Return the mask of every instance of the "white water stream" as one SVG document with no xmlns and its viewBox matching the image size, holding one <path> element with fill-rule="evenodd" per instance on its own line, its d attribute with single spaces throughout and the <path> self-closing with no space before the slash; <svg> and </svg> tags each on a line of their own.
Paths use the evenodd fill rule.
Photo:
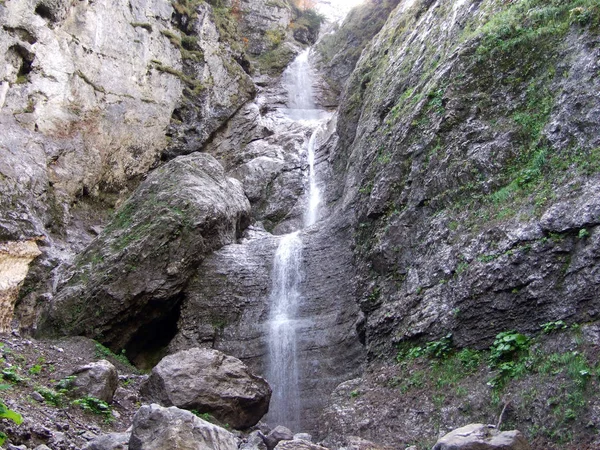
<svg viewBox="0 0 600 450">
<path fill-rule="evenodd" d="M 298 358 L 298 345 L 301 321 L 298 316 L 299 308 L 303 300 L 300 284 L 302 280 L 302 242 L 300 233 L 296 231 L 281 238 L 273 263 L 268 342 L 268 365 L 267 378 L 273 390 L 267 421 L 272 425 L 283 425 L 293 430 L 299 430 L 300 424 L 301 399 L 300 386 L 302 375 Z M 306 143 L 308 163 L 308 185 L 304 218 L 304 226 L 310 226 L 317 222 L 319 216 L 320 194 L 317 184 L 315 168 L 315 153 L 322 120 L 327 117 L 327 113 L 316 108 L 313 98 L 312 80 L 308 58 L 308 49 L 298 56 L 285 72 L 283 78 L 284 85 L 288 92 L 288 108 L 282 110 L 289 120 L 299 121 L 313 129 L 310 139 Z"/>
</svg>

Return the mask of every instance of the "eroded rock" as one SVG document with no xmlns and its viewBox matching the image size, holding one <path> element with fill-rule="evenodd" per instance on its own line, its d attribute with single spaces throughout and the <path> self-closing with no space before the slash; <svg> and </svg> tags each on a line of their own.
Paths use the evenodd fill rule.
<svg viewBox="0 0 600 450">
<path fill-rule="evenodd" d="M 23 241 L 0 243 L 0 333 L 9 331 L 15 305 L 19 292 L 20 287 L 26 276 L 29 270 L 29 263 L 42 253 L 39 249 L 35 240 L 28 241 Z"/>
</svg>

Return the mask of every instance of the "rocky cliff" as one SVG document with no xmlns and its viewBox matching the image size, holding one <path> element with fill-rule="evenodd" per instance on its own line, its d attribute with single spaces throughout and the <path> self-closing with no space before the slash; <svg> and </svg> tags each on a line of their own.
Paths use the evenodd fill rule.
<svg viewBox="0 0 600 450">
<path fill-rule="evenodd" d="M 323 36 L 310 57 L 318 73 L 319 105 L 338 108 L 318 139 L 316 170 L 326 203 L 322 220 L 301 232 L 304 304 L 301 309 L 302 427 L 317 432 L 331 448 L 348 448 L 351 434 L 397 449 L 406 444 L 429 448 L 440 434 L 470 422 L 506 422 L 521 429 L 537 449 L 598 447 L 598 327 L 600 188 L 599 7 L 595 1 L 489 0 L 371 0 L 354 11 L 336 32 Z M 281 72 L 302 47 L 315 40 L 318 19 L 287 2 L 234 1 L 110 4 L 100 2 L 69 4 L 9 0 L 0 4 L 4 57 L 0 101 L 3 132 L 0 138 L 0 240 L 37 243 L 42 249 L 21 291 L 17 312 L 21 327 L 43 335 L 82 334 L 99 340 L 146 368 L 166 354 L 198 346 L 218 349 L 237 357 L 259 374 L 264 373 L 273 259 L 281 234 L 300 228 L 307 189 L 306 146 L 314 128 L 285 116 L 287 94 Z M 13 302 L 19 287 L 12 286 L 5 304 Z"/>
<path fill-rule="evenodd" d="M 594 388 L 583 379 L 560 376 L 564 392 L 553 390 L 533 359 L 521 374 L 512 361 L 498 370 L 509 379 L 527 378 L 529 386 L 486 387 L 495 371 L 479 374 L 480 389 L 469 383 L 467 399 L 427 383 L 437 379 L 436 371 L 404 359 L 440 346 L 481 350 L 491 347 L 500 332 L 516 331 L 534 337 L 553 324 L 596 326 L 598 302 L 598 161 L 598 6 L 592 2 L 402 1 L 376 37 L 368 44 L 344 90 L 337 127 L 338 141 L 330 158 L 333 174 L 331 198 L 342 211 L 352 212 L 353 246 L 361 287 L 358 301 L 366 317 L 366 343 L 372 368 L 399 358 L 408 369 L 395 374 L 375 369 L 363 380 L 343 388 L 332 405 L 332 429 L 365 428 L 367 436 L 394 445 L 415 443 L 423 434 L 434 435 L 478 415 L 500 414 L 493 405 L 501 401 L 512 403 L 511 419 L 547 448 L 564 439 L 563 445 L 585 446 L 587 430 L 569 426 L 569 414 L 586 423 L 595 423 L 596 398 L 573 400 Z M 584 371 L 597 366 L 593 331 L 584 340 Z M 534 407 L 526 395 L 535 386 L 556 402 Z M 441 412 L 433 419 L 428 407 L 406 399 L 419 394 Z M 575 347 L 548 349 L 556 358 Z M 564 374 L 564 368 L 557 361 L 556 374 Z M 454 407 L 462 418 L 448 417 Z M 463 392 L 456 379 L 451 386 Z M 387 404 L 381 412 L 379 402 Z"/>
</svg>

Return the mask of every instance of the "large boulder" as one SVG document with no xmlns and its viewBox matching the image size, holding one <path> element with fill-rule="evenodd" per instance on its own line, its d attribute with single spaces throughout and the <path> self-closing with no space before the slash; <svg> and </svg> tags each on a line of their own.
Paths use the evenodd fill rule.
<svg viewBox="0 0 600 450">
<path fill-rule="evenodd" d="M 101 360 L 78 368 L 72 373 L 75 377 L 71 382 L 69 386 L 69 394 L 76 397 L 91 396 L 110 403 L 119 384 L 119 380 L 117 371 L 113 364 L 105 360 Z"/>
<path fill-rule="evenodd" d="M 179 294 L 197 266 L 208 253 L 235 240 L 245 226 L 250 207 L 239 182 L 225 176 L 222 166 L 211 155 L 195 154 L 176 158 L 153 172 L 140 186 L 132 197 L 124 204 L 98 238 L 76 258 L 74 264 L 66 273 L 53 301 L 46 305 L 38 325 L 39 334 L 49 335 L 72 334 L 96 338 L 114 350 L 126 349 L 128 358 L 133 359 L 145 351 L 152 352 L 161 334 L 156 334 L 156 329 L 169 330 L 168 319 L 177 320 L 176 312 L 181 298 Z"/>
<path fill-rule="evenodd" d="M 454 430 L 438 440 L 432 450 L 528 450 L 531 448 L 522 434 L 517 430 L 501 432 L 490 426 L 481 424 L 471 424 L 464 427 Z"/>
<path fill-rule="evenodd" d="M 233 434 L 222 428 L 201 419 L 190 412 L 174 407 L 166 408 L 153 404 L 144 406 L 137 412 L 134 418 L 129 446 L 129 450 L 238 450 L 238 443 L 236 438 Z"/>
<path fill-rule="evenodd" d="M 263 378 L 253 375 L 240 360 L 216 350 L 197 348 L 191 348 L 163 358 L 153 370 L 147 381 L 142 387 L 141 393 L 146 399 L 164 405 L 196 410 L 202 413 L 209 413 L 219 420 L 237 429 L 243 429 L 254 425 L 267 413 L 272 390 Z"/>
</svg>

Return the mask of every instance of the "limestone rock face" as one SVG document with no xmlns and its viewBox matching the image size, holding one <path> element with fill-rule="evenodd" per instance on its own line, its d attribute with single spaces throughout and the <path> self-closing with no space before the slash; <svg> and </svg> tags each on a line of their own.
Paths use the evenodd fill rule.
<svg viewBox="0 0 600 450">
<path fill-rule="evenodd" d="M 78 368 L 73 374 L 75 378 L 70 385 L 68 391 L 71 396 L 77 397 L 92 396 L 108 403 L 112 402 L 114 394 L 119 384 L 118 374 L 116 369 L 109 361 L 101 360 Z"/>
<path fill-rule="evenodd" d="M 216 24 L 215 14 L 231 14 L 223 11 L 218 12 L 205 2 L 197 5 L 196 17 L 186 29 L 188 38 L 195 40 L 194 49 L 199 56 L 195 59 L 186 58 L 182 63 L 183 73 L 189 78 L 195 79 L 196 85 L 187 87 L 183 92 L 174 111 L 174 115 L 167 134 L 172 140 L 163 153 L 163 158 L 169 159 L 178 155 L 199 151 L 215 131 L 219 128 L 250 99 L 255 95 L 256 89 L 252 80 L 239 63 L 239 58 L 226 43 Z"/>
<path fill-rule="evenodd" d="M 153 369 L 149 378 L 142 388 L 142 395 L 147 399 L 164 405 L 196 410 L 202 413 L 208 412 L 219 420 L 238 429 L 244 429 L 256 424 L 268 410 L 271 393 L 269 385 L 263 378 L 253 375 L 239 359 L 228 356 L 219 351 L 199 348 L 191 348 L 165 357 Z"/>
<path fill-rule="evenodd" d="M 242 35 L 248 39 L 248 52 L 253 55 L 259 56 L 269 50 L 273 44 L 265 35 L 269 32 L 273 35 L 277 33 L 286 33 L 291 21 L 293 17 L 291 9 L 285 2 L 266 2 L 259 0 L 246 0 L 242 2 L 241 11 L 241 25 Z"/>
<path fill-rule="evenodd" d="M 432 450 L 528 450 L 531 448 L 520 431 L 516 430 L 501 432 L 482 424 L 471 424 L 455 430 L 438 440 Z"/>
<path fill-rule="evenodd" d="M 155 327 L 160 320 L 177 306 L 180 300 L 178 296 L 198 263 L 211 251 L 234 241 L 246 224 L 249 206 L 238 181 L 226 177 L 221 166 L 210 155 L 197 154 L 177 158 L 153 172 L 116 214 L 114 219 L 85 251 L 77 257 L 74 264 L 67 272 L 53 301 L 48 304 L 41 317 L 38 330 L 44 334 L 80 334 L 97 337 L 114 349 L 126 348 L 131 359 L 141 351 L 140 344 L 145 345 L 157 337 Z"/>
<path fill-rule="evenodd" d="M 526 56 L 536 70 L 523 75 L 512 88 L 501 80 L 524 68 L 522 60 L 506 52 L 502 75 L 495 71 L 492 82 L 490 65 L 475 61 L 484 48 L 480 40 L 461 41 L 465 24 L 478 28 L 487 20 L 482 12 L 488 8 L 475 1 L 457 2 L 446 10 L 441 2 L 400 2 L 380 32 L 366 48 L 349 81 L 340 110 L 337 129 L 339 139 L 330 159 L 336 174 L 329 194 L 354 212 L 354 252 L 363 278 L 359 302 L 367 320 L 366 331 L 370 354 L 393 356 L 398 342 L 421 336 L 433 341 L 452 331 L 455 346 L 488 347 L 497 333 L 512 329 L 535 334 L 542 323 L 563 319 L 584 323 L 597 315 L 598 270 L 591 262 L 598 253 L 597 210 L 598 169 L 590 166 L 598 146 L 598 137 L 588 132 L 600 125 L 600 113 L 594 106 L 600 87 L 589 62 L 598 57 L 598 49 L 587 44 L 598 40 L 596 35 L 573 27 L 554 37 L 554 44 L 545 48 L 543 57 L 532 49 Z M 523 129 L 520 114 L 531 114 L 526 98 L 534 94 L 529 84 L 538 83 L 536 91 L 548 105 L 534 135 Z M 563 178 L 564 169 L 556 167 L 561 157 L 574 175 L 569 182 Z M 565 68 L 565 77 L 543 78 L 560 66 Z M 540 173 L 533 166 L 536 155 L 546 161 Z M 500 10 L 513 9 L 514 5 L 491 2 Z M 554 61 L 551 68 L 543 64 L 548 58 Z M 436 71 L 427 69 L 435 59 Z M 577 142 L 578 152 L 567 142 Z M 517 156 L 526 158 L 512 166 Z M 571 114 L 580 105 L 582 111 Z"/>
<path fill-rule="evenodd" d="M 326 107 L 337 106 L 341 94 L 357 63 L 362 51 L 381 29 L 384 25 L 390 12 L 397 6 L 400 0 L 387 1 L 377 0 L 367 2 L 351 10 L 342 24 L 335 32 L 325 34 L 317 43 L 311 55 L 319 72 L 317 87 L 318 94 L 317 99 L 318 103 Z"/>
<path fill-rule="evenodd" d="M 166 65 L 177 67 L 181 55 L 160 32 L 170 27 L 171 5 L 168 1 L 133 2 L 129 5 L 110 0 L 72 4 L 64 1 L 40 1 L 36 6 L 24 0 L 2 4 L 0 43 L 0 121 L 3 132 L 0 138 L 0 170 L 3 176 L 0 185 L 0 235 L 17 237 L 47 234 L 45 230 L 62 231 L 70 223 L 73 203 L 88 196 L 99 198 L 101 193 L 122 196 L 128 192 L 129 184 L 147 172 L 156 161 L 166 142 L 165 131 L 181 89 L 180 79 L 168 77 L 153 69 L 151 60 L 160 60 Z M 144 22 L 145 28 L 135 24 Z"/>
<path fill-rule="evenodd" d="M 135 414 L 129 446 L 129 450 L 238 450 L 238 442 L 234 435 L 222 428 L 201 419 L 190 412 L 174 407 L 166 408 L 153 404 L 144 406 Z"/>
<path fill-rule="evenodd" d="M 15 305 L 21 285 L 28 273 L 30 262 L 40 255 L 41 253 L 35 240 L 23 241 L 0 243 L 0 333 L 9 331 Z"/>
</svg>

